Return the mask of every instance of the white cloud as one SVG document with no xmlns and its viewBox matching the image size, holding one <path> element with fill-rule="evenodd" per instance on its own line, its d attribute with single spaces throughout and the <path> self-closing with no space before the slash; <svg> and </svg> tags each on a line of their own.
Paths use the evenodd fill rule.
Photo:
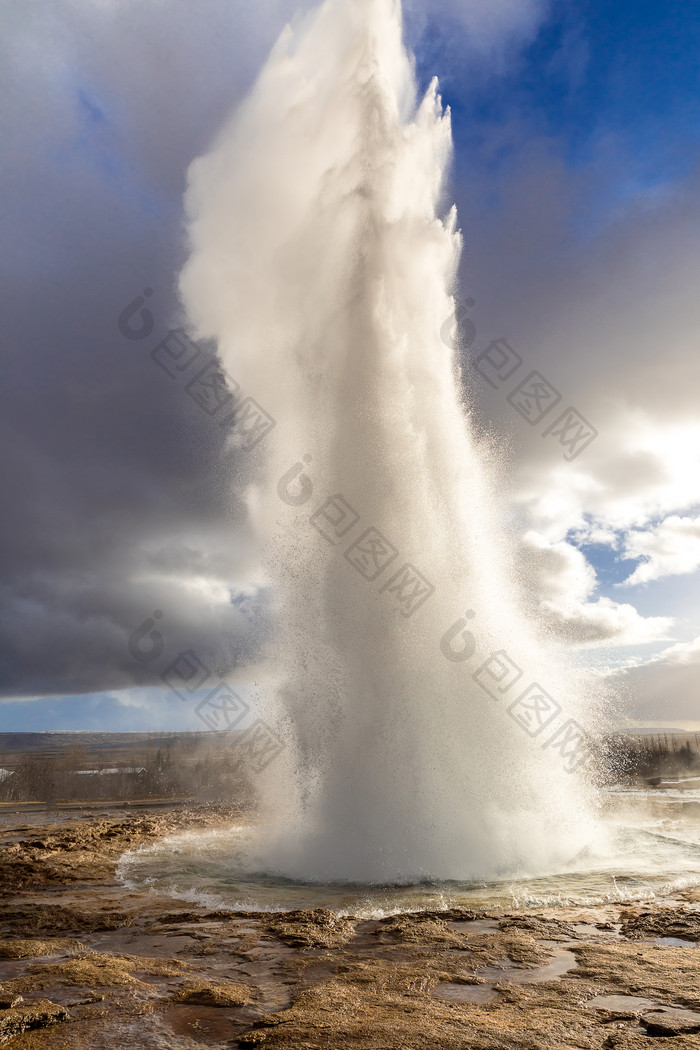
<svg viewBox="0 0 700 1050">
<path fill-rule="evenodd" d="M 571 541 L 607 544 L 644 560 L 627 583 L 649 582 L 696 569 L 697 537 L 689 525 L 700 501 L 700 426 L 697 421 L 700 241 L 700 174 L 694 171 L 667 193 L 620 195 L 618 189 L 636 165 L 616 140 L 601 136 L 577 171 L 564 161 L 564 144 L 543 136 L 514 109 L 490 130 L 480 127 L 484 145 L 460 159 L 470 179 L 459 216 L 465 228 L 466 262 L 477 301 L 479 341 L 504 333 L 521 352 L 529 369 L 539 368 L 601 432 L 580 459 L 565 465 L 555 446 L 512 412 L 503 390 L 494 391 L 483 412 L 496 429 L 514 434 L 512 499 L 522 511 L 521 533 L 536 532 L 542 539 L 525 541 L 534 606 L 553 632 L 579 645 L 632 644 L 666 636 L 670 619 L 643 616 L 631 605 L 596 596 L 595 572 Z M 92 240 L 111 245 L 96 262 L 86 255 L 85 268 L 104 272 L 117 289 L 100 307 L 110 320 L 122 295 L 112 255 L 135 281 L 144 253 L 138 236 L 124 248 L 92 218 L 113 213 L 118 227 L 134 226 L 147 242 L 161 219 L 164 196 L 172 203 L 172 222 L 178 226 L 182 173 L 192 157 L 202 152 L 248 84 L 286 20 L 311 3 L 288 0 L 204 0 L 173 5 L 162 0 L 104 0 L 100 3 L 9 0 L 4 6 L 3 93 L 8 102 L 0 115 L 7 156 L 5 194 L 10 273 L 37 272 L 80 245 L 80 231 L 94 228 Z M 439 75 L 477 50 L 492 53 L 532 36 L 548 5 L 541 0 L 405 0 L 414 41 L 427 25 L 455 36 L 454 53 L 448 54 L 445 35 L 430 61 Z M 104 112 L 105 122 L 88 126 L 77 101 L 79 89 Z M 124 649 L 124 630 L 134 622 L 130 609 L 113 644 L 109 637 L 91 660 L 98 670 L 110 645 Z M 673 648 L 648 672 L 651 677 L 679 671 Z M 494 182 L 488 158 L 512 153 L 512 162 Z M 62 646 L 85 655 L 85 632 L 76 618 L 75 640 Z M 74 316 L 84 311 L 85 281 L 75 280 Z M 131 180 L 128 186 L 95 167 L 96 157 Z M 46 617 L 47 635 L 62 638 L 60 613 Z M 102 582 L 109 604 L 121 605 L 116 587 Z M 148 230 L 141 209 L 142 191 L 151 213 Z M 208 599 L 203 590 L 192 608 L 197 615 Z M 29 651 L 32 632 L 16 630 Z M 615 195 L 614 216 L 604 212 Z M 91 331 L 80 354 L 96 340 Z"/>
<path fill-rule="evenodd" d="M 547 631 L 577 646 L 630 646 L 666 639 L 674 620 L 667 617 L 643 617 L 632 605 L 618 603 L 606 597 L 593 598 L 597 583 L 595 571 L 582 552 L 570 543 L 563 541 L 551 543 L 541 534 L 531 531 L 524 536 L 521 548 L 521 572 L 527 582 L 531 606 Z"/>
<path fill-rule="evenodd" d="M 600 405 L 606 415 L 596 417 L 596 424 L 606 423 L 605 430 L 580 459 L 568 465 L 552 460 L 552 447 L 527 449 L 528 459 L 518 477 L 518 490 L 515 495 L 533 526 L 555 542 L 574 532 L 578 541 L 617 544 L 622 536 L 622 548 L 627 549 L 625 537 L 672 513 L 693 508 L 700 502 L 700 425 L 690 417 L 674 424 L 668 417 L 674 413 L 670 405 L 664 412 L 652 404 L 651 397 L 645 408 L 632 409 L 618 402 Z"/>
<path fill-rule="evenodd" d="M 672 515 L 664 520 L 656 527 L 641 531 L 630 531 L 625 538 L 625 555 L 630 558 L 645 559 L 624 582 L 628 585 L 646 583 L 672 575 L 680 575 L 693 572 L 700 566 L 700 516 L 695 518 Z"/>
<path fill-rule="evenodd" d="M 674 619 L 667 617 L 643 617 L 634 606 L 616 602 L 604 596 L 594 601 L 579 603 L 574 600 L 543 603 L 543 610 L 550 614 L 551 622 L 556 628 L 561 637 L 581 646 L 623 646 L 639 645 L 666 639 Z"/>
<path fill-rule="evenodd" d="M 511 477 L 503 514 L 516 512 L 516 533 L 537 532 L 554 549 L 539 555 L 539 569 L 530 576 L 533 607 L 556 634 L 584 647 L 649 643 L 667 637 L 673 620 L 697 622 L 700 606 L 688 587 L 674 605 L 673 580 L 663 593 L 663 605 L 642 616 L 636 599 L 619 604 L 616 593 L 598 586 L 584 593 L 589 574 L 582 552 L 577 559 L 566 546 L 604 545 L 622 557 L 645 558 L 628 583 L 650 582 L 693 572 L 699 565 L 694 527 L 700 501 L 700 425 L 698 417 L 700 303 L 694 278 L 700 267 L 700 167 L 673 185 L 673 192 L 626 198 L 612 222 L 599 218 L 611 184 L 634 159 L 615 155 L 608 145 L 593 149 L 588 168 L 574 177 L 563 165 L 558 142 L 526 135 L 527 125 L 515 119 L 512 128 L 494 130 L 499 149 L 512 146 L 513 161 L 501 184 L 498 214 L 485 208 L 483 220 L 474 210 L 480 198 L 471 185 L 462 214 L 471 279 L 466 291 L 476 299 L 477 351 L 502 334 L 523 358 L 523 366 L 510 381 L 494 391 L 471 369 L 468 377 L 484 426 L 511 437 L 511 461 L 499 467 L 501 478 Z M 536 368 L 562 395 L 557 411 L 573 404 L 600 433 L 579 457 L 567 464 L 553 439 L 541 437 L 547 423 L 530 427 L 506 399 L 520 378 Z M 580 237 L 571 231 L 588 207 L 598 223 Z"/>
<path fill-rule="evenodd" d="M 462 24 L 466 30 L 468 43 L 478 50 L 489 51 L 500 47 L 506 42 L 526 40 L 531 37 L 550 6 L 550 0 L 470 0 L 469 4 L 461 0 L 426 0 L 407 0 L 404 5 L 408 18 L 415 18 L 420 15 L 421 9 L 430 17 L 438 19 L 446 16 Z"/>
<path fill-rule="evenodd" d="M 610 680 L 617 689 L 627 695 L 626 708 L 630 716 L 640 721 L 652 720 L 657 722 L 666 716 L 670 722 L 700 723 L 700 635 L 690 642 L 673 645 L 643 664 L 615 672 L 610 676 Z"/>
</svg>

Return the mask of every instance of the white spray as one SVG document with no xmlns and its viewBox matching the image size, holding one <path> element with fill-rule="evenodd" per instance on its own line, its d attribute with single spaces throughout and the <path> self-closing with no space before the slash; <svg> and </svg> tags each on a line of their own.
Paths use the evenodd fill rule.
<svg viewBox="0 0 700 1050">
<path fill-rule="evenodd" d="M 266 777 L 266 866 L 301 879 L 379 881 L 436 877 L 457 879 L 554 870 L 591 842 L 594 829 L 583 783 L 554 744 L 543 746 L 568 719 L 581 719 L 580 704 L 566 674 L 534 638 L 517 606 L 489 496 L 485 459 L 471 437 L 456 361 L 439 333 L 451 313 L 461 241 L 454 212 L 443 208 L 444 180 L 452 149 L 450 122 L 433 85 L 418 103 L 411 59 L 403 44 L 400 4 L 394 0 L 329 0 L 281 37 L 249 97 L 210 153 L 192 164 L 187 199 L 191 256 L 181 278 L 181 294 L 196 336 L 216 338 L 224 367 L 276 419 L 276 429 L 254 454 L 259 469 L 248 489 L 250 513 L 277 598 L 280 629 L 269 656 L 267 686 L 295 741 Z M 545 688 L 562 709 L 550 728 L 534 736 L 505 709 L 534 682 Z M 495 650 L 504 655 L 481 674 L 494 698 L 472 677 Z M 494 683 L 500 668 L 506 674 L 507 698 Z"/>
</svg>

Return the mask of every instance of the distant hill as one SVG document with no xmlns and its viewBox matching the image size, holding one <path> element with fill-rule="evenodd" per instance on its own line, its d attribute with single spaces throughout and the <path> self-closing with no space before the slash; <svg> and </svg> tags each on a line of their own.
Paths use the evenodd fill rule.
<svg viewBox="0 0 700 1050">
<path fill-rule="evenodd" d="M 211 734 L 199 733 L 155 732 L 151 733 L 127 732 L 90 732 L 48 731 L 46 732 L 0 732 L 0 755 L 6 755 L 23 753 L 48 756 L 81 746 L 87 753 L 121 751 L 126 751 L 135 747 L 141 750 L 150 743 L 153 747 L 160 748 L 172 746 L 184 740 L 194 740 Z"/>
<path fill-rule="evenodd" d="M 625 727 L 614 730 L 611 735 L 651 736 L 671 736 L 690 737 L 697 735 L 692 730 L 688 730 L 676 728 L 636 727 Z"/>
<path fill-rule="evenodd" d="M 241 762 L 231 760 L 232 744 L 241 731 L 235 730 L 231 733 L 203 732 L 68 732 L 64 731 L 0 733 L 0 769 L 11 775 L 0 776 L 0 802 L 6 804 L 29 802 L 119 801 L 150 798 L 176 798 L 195 797 L 205 801 L 253 798 L 248 773 Z"/>
</svg>

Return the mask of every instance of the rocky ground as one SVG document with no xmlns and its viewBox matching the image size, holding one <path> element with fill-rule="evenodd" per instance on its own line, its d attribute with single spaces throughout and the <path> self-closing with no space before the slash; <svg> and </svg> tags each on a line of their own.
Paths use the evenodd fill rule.
<svg viewBox="0 0 700 1050">
<path fill-rule="evenodd" d="M 0 837 L 0 1040 L 17 1049 L 137 1048 L 260 1047 L 264 1050 L 429 1050 L 577 1048 L 647 1048 L 658 1038 L 676 1050 L 700 1048 L 700 895 L 696 890 L 653 906 L 477 913 L 465 910 L 399 915 L 380 920 L 339 918 L 323 910 L 279 914 L 214 912 L 183 905 L 161 895 L 123 888 L 114 875 L 117 858 L 127 849 L 181 829 L 225 826 L 241 819 L 231 807 L 181 807 L 174 809 L 55 814 L 54 819 L 5 815 Z"/>
</svg>

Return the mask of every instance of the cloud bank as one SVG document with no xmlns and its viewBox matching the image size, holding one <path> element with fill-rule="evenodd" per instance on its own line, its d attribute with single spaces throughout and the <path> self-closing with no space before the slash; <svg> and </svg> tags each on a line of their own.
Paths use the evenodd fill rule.
<svg viewBox="0 0 700 1050">
<path fill-rule="evenodd" d="M 149 667 L 133 668 L 127 649 L 129 635 L 155 607 L 164 610 L 173 646 L 201 649 L 223 669 L 244 663 L 269 627 L 252 597 L 263 587 L 239 495 L 248 480 L 246 460 L 227 453 L 224 432 L 149 356 L 153 345 L 181 320 L 174 284 L 184 258 L 182 201 L 188 165 L 206 150 L 248 87 L 286 21 L 308 6 L 282 0 L 182 2 L 112 0 L 102 4 L 10 1 L 3 6 L 0 46 L 0 129 L 5 149 L 0 267 L 6 293 L 3 327 L 2 481 L 7 503 L 0 530 L 0 692 L 6 696 L 65 695 L 151 682 Z M 446 101 L 452 104 L 457 145 L 453 186 L 465 239 L 462 295 L 477 299 L 471 314 L 478 335 L 463 356 L 466 395 L 500 480 L 502 512 L 518 544 L 524 601 L 545 629 L 578 648 L 691 643 L 700 630 L 700 607 L 692 585 L 675 592 L 699 568 L 700 426 L 697 421 L 700 235 L 700 163 L 667 123 L 667 136 L 685 162 L 668 174 L 651 173 L 649 157 L 610 123 L 605 107 L 594 108 L 584 146 L 573 152 L 569 130 L 548 122 L 523 87 L 524 52 L 555 7 L 532 0 L 464 4 L 455 0 L 405 3 L 409 40 L 417 48 L 419 76 L 441 74 Z M 600 432 L 594 442 L 572 463 L 507 401 L 514 385 L 535 369 Z M 535 73 L 573 108 L 595 60 L 580 19 L 573 19 Z M 473 367 L 473 356 L 497 336 L 505 336 L 524 361 L 510 386 L 490 387 Z M 119 313 L 148 286 L 155 325 L 151 341 L 129 342 L 117 331 Z M 678 667 L 668 655 L 649 666 L 655 682 Z M 688 682 L 697 681 L 696 662 L 689 661 Z M 692 688 L 677 709 L 690 710 Z"/>
</svg>

